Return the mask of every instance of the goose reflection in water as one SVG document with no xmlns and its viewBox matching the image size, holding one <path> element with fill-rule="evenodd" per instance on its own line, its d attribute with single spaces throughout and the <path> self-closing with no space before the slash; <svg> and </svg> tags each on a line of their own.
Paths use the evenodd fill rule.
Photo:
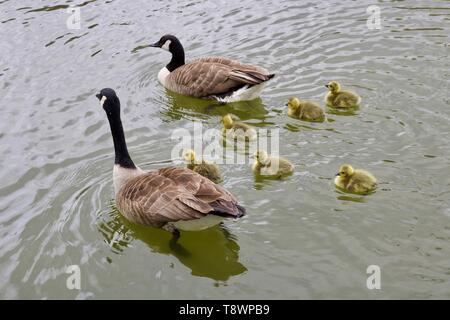
<svg viewBox="0 0 450 320">
<path fill-rule="evenodd" d="M 169 121 L 181 120 L 184 117 L 195 118 L 193 119 L 204 120 L 214 116 L 221 117 L 229 113 L 233 114 L 242 120 L 253 119 L 263 119 L 268 113 L 265 106 L 260 98 L 249 101 L 244 101 L 225 104 L 217 101 L 201 99 L 185 96 L 166 90 L 166 95 L 168 99 L 167 104 L 163 113 Z"/>
<path fill-rule="evenodd" d="M 227 281 L 230 277 L 235 276 L 247 271 L 247 268 L 239 262 L 239 245 L 237 244 L 236 237 L 229 232 L 222 224 L 203 231 L 189 232 L 183 232 L 183 236 L 176 242 L 171 241 L 172 237 L 168 232 L 156 228 L 140 226 L 127 221 L 117 210 L 113 205 L 110 210 L 104 213 L 103 218 L 98 224 L 97 228 L 110 246 L 112 251 L 117 254 L 124 252 L 132 243 L 136 239 L 140 240 L 149 246 L 154 252 L 171 255 L 175 257 L 184 265 L 190 269 L 193 276 L 206 277 L 218 281 Z"/>
</svg>

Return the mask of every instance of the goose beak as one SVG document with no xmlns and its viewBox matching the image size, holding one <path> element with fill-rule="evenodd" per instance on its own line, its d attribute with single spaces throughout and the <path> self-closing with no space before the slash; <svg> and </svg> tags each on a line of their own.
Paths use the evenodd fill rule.
<svg viewBox="0 0 450 320">
<path fill-rule="evenodd" d="M 159 42 L 155 42 L 157 43 L 150 44 L 149 47 L 153 47 L 158 48 L 160 47 Z"/>
<path fill-rule="evenodd" d="M 101 100 L 102 96 L 99 92 L 97 95 L 96 93 L 96 97 L 100 100 Z"/>
</svg>

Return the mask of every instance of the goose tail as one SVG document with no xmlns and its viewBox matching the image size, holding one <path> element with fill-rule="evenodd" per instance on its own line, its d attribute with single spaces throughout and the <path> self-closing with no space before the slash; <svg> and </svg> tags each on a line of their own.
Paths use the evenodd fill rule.
<svg viewBox="0 0 450 320">
<path fill-rule="evenodd" d="M 229 202 L 226 206 L 222 201 L 218 200 L 214 202 L 209 204 L 214 210 L 212 214 L 224 217 L 231 218 L 239 218 L 243 217 L 246 213 L 246 209 L 238 204 L 236 203 L 230 204 Z"/>
</svg>

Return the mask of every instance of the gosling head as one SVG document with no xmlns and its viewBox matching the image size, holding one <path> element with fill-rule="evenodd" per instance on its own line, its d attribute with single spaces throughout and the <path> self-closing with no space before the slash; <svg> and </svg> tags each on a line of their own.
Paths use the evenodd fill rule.
<svg viewBox="0 0 450 320">
<path fill-rule="evenodd" d="M 294 110 L 298 109 L 300 105 L 300 101 L 299 99 L 295 97 L 291 97 L 290 99 L 289 97 L 288 103 L 288 105 L 287 103 L 289 109 Z"/>
<path fill-rule="evenodd" d="M 339 172 L 335 175 L 344 178 L 351 176 L 354 174 L 354 170 L 352 166 L 345 164 L 347 165 L 342 165 L 339 170 Z"/>
<path fill-rule="evenodd" d="M 254 155 L 255 160 L 259 163 L 263 165 L 267 165 L 271 162 L 270 161 L 269 157 L 266 151 L 262 150 L 257 150 Z"/>
<path fill-rule="evenodd" d="M 105 88 L 100 91 L 101 92 L 95 95 L 99 99 L 101 107 L 104 109 L 108 116 L 116 115 L 114 116 L 116 116 L 120 114 L 120 101 L 116 94 L 116 93 L 113 89 L 107 88 Z"/>
<path fill-rule="evenodd" d="M 328 88 L 330 92 L 335 93 L 339 92 L 341 88 L 340 89 L 340 84 L 336 81 L 332 81 L 330 82 L 326 85 L 324 86 Z"/>
<path fill-rule="evenodd" d="M 231 128 L 233 124 L 233 120 L 230 114 L 228 114 L 222 117 L 222 123 L 223 123 L 225 128 Z"/>
<path fill-rule="evenodd" d="M 194 163 L 196 160 L 196 155 L 193 149 L 188 149 L 184 151 L 183 156 L 186 162 L 190 163 Z"/>
</svg>

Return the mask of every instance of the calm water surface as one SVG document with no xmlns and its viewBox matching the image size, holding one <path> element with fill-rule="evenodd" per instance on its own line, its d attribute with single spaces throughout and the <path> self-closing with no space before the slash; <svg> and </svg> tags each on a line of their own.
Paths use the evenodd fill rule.
<svg viewBox="0 0 450 320">
<path fill-rule="evenodd" d="M 450 63 L 449 59 L 450 7 L 449 1 L 236 1 L 59 1 L 0 1 L 0 98 L 0 298 L 70 299 L 75 298 L 190 298 L 197 299 L 294 298 L 450 298 Z M 282 154 L 296 165 L 296 173 L 285 181 L 255 182 L 248 165 L 223 165 L 224 186 L 236 193 L 249 212 L 241 221 L 226 221 L 223 226 L 196 233 L 183 233 L 179 247 L 169 246 L 169 235 L 164 231 L 130 225 L 114 208 L 112 185 L 113 148 L 108 123 L 94 95 L 102 87 L 115 87 L 122 101 L 124 125 L 133 159 L 145 169 L 170 165 L 171 133 L 176 128 L 192 129 L 194 121 L 201 121 L 205 128 L 219 128 L 219 116 L 229 111 L 243 120 L 265 129 L 280 129 Z M 259 100 L 218 107 L 206 102 L 167 93 L 157 82 L 156 72 L 169 61 L 167 51 L 139 47 L 154 42 L 164 33 L 176 33 L 184 43 L 188 59 L 204 55 L 223 55 L 264 66 L 277 74 Z M 354 116 L 330 114 L 328 123 L 310 124 L 288 118 L 283 106 L 291 95 L 322 101 L 325 82 L 338 79 L 346 87 L 362 94 L 363 106 Z M 371 170 L 381 182 L 377 193 L 368 197 L 357 197 L 337 192 L 331 183 L 335 172 L 343 161 Z M 75 264 L 81 267 L 81 290 L 67 290 L 65 267 Z M 380 5 L 382 29 L 368 30 L 366 8 L 373 3 Z M 366 289 L 367 266 L 380 265 L 382 290 Z M 77 5 L 81 10 L 81 30 L 67 29 L 68 5 Z"/>
</svg>

